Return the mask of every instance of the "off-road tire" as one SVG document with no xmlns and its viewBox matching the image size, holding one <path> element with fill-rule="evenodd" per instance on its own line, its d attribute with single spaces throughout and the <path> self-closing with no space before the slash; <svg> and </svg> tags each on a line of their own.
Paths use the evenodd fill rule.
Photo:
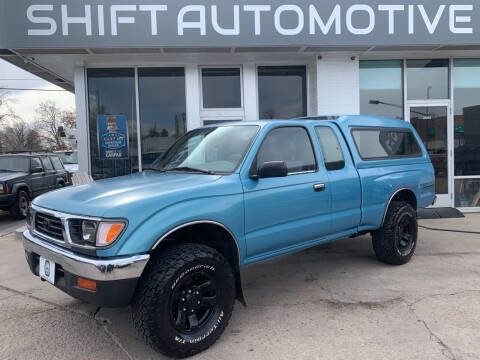
<svg viewBox="0 0 480 360">
<path fill-rule="evenodd" d="M 210 247 L 198 244 L 174 244 L 152 258 L 139 281 L 132 304 L 132 311 L 134 327 L 152 348 L 169 357 L 182 358 L 194 355 L 208 348 L 220 337 L 227 325 L 232 313 L 235 296 L 235 282 L 231 267 L 227 260 L 219 253 Z M 178 292 L 182 282 L 197 273 L 203 273 L 210 277 L 218 290 L 219 304 L 218 308 L 197 332 L 190 334 L 182 333 L 176 328 L 172 316 L 175 312 L 172 306 L 172 299 Z"/>
<path fill-rule="evenodd" d="M 9 209 L 9 214 L 12 219 L 18 220 L 25 219 L 26 215 L 23 208 L 24 204 L 23 202 L 26 201 L 26 205 L 30 204 L 30 199 L 26 191 L 22 190 L 20 190 L 17 195 L 16 199 L 12 205 Z"/>
<path fill-rule="evenodd" d="M 417 243 L 418 232 L 417 215 L 415 210 L 409 203 L 402 201 L 396 201 L 391 203 L 386 215 L 383 226 L 379 230 L 372 232 L 372 242 L 374 251 L 378 260 L 391 265 L 402 265 L 408 263 L 414 254 Z M 412 243 L 402 251 L 400 243 L 402 231 L 400 225 L 405 221 L 409 221 L 411 228 L 411 239 Z"/>
</svg>

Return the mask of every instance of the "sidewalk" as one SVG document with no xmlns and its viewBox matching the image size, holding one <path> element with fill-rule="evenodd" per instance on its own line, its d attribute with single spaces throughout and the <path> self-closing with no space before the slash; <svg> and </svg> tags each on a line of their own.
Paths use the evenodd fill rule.
<svg viewBox="0 0 480 360">
<path fill-rule="evenodd" d="M 408 265 L 401 267 L 388 266 L 375 261 L 369 236 L 352 239 L 345 239 L 243 269 L 242 276 L 248 307 L 244 308 L 237 303 L 229 326 L 219 342 L 195 359 L 382 359 L 480 359 L 480 235 L 442 232 L 420 229 L 416 256 Z M 11 359 L 161 359 L 140 340 L 131 326 L 130 309 L 102 309 L 95 315 L 96 308 L 73 299 L 30 274 L 25 261 L 21 244 L 12 234 L 0 237 L 0 357 Z M 421 220 L 421 225 L 438 228 L 480 231 L 480 213 L 461 219 Z"/>
</svg>

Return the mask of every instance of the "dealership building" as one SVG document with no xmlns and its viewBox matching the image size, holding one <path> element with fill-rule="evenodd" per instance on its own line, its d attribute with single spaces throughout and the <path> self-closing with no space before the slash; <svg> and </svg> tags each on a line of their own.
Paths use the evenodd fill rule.
<svg viewBox="0 0 480 360">
<path fill-rule="evenodd" d="M 0 56 L 5 60 L 75 93 L 76 104 L 80 169 L 91 174 L 94 179 L 130 174 L 145 169 L 179 137 L 189 130 L 206 124 L 244 120 L 292 118 L 313 115 L 352 114 L 387 116 L 411 122 L 422 138 L 430 154 L 436 173 L 437 206 L 453 206 L 465 211 L 480 211 L 480 3 L 473 0 L 382 0 L 263 1 L 197 0 L 143 0 L 136 2 L 129 0 L 79 0 L 74 2 L 63 0 L 1 0 L 0 5 Z M 122 151 L 105 150 L 108 144 L 121 144 Z"/>
</svg>

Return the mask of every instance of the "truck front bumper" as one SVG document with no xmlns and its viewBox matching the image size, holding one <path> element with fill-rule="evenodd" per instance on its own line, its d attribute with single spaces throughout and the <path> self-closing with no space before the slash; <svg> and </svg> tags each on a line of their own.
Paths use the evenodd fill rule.
<svg viewBox="0 0 480 360">
<path fill-rule="evenodd" d="M 23 233 L 23 243 L 28 264 L 33 274 L 39 277 L 39 260 L 40 256 L 56 263 L 54 285 L 61 290 L 74 297 L 89 303 L 104 307 L 120 307 L 129 305 L 132 299 L 138 281 L 150 257 L 148 254 L 123 257 L 100 259 L 77 254 L 69 250 L 52 244 L 34 236 L 28 230 Z M 78 278 L 96 281 L 96 291 L 88 290 L 78 286 Z"/>
</svg>

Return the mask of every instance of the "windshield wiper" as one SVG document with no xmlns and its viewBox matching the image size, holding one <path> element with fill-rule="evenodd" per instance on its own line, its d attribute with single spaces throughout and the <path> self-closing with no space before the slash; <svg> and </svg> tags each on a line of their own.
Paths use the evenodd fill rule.
<svg viewBox="0 0 480 360">
<path fill-rule="evenodd" d="M 213 175 L 215 174 L 213 171 L 209 170 L 202 169 L 185 166 L 181 166 L 183 167 L 176 167 L 169 169 L 164 170 L 167 171 L 188 171 L 197 172 L 205 174 Z"/>
</svg>

